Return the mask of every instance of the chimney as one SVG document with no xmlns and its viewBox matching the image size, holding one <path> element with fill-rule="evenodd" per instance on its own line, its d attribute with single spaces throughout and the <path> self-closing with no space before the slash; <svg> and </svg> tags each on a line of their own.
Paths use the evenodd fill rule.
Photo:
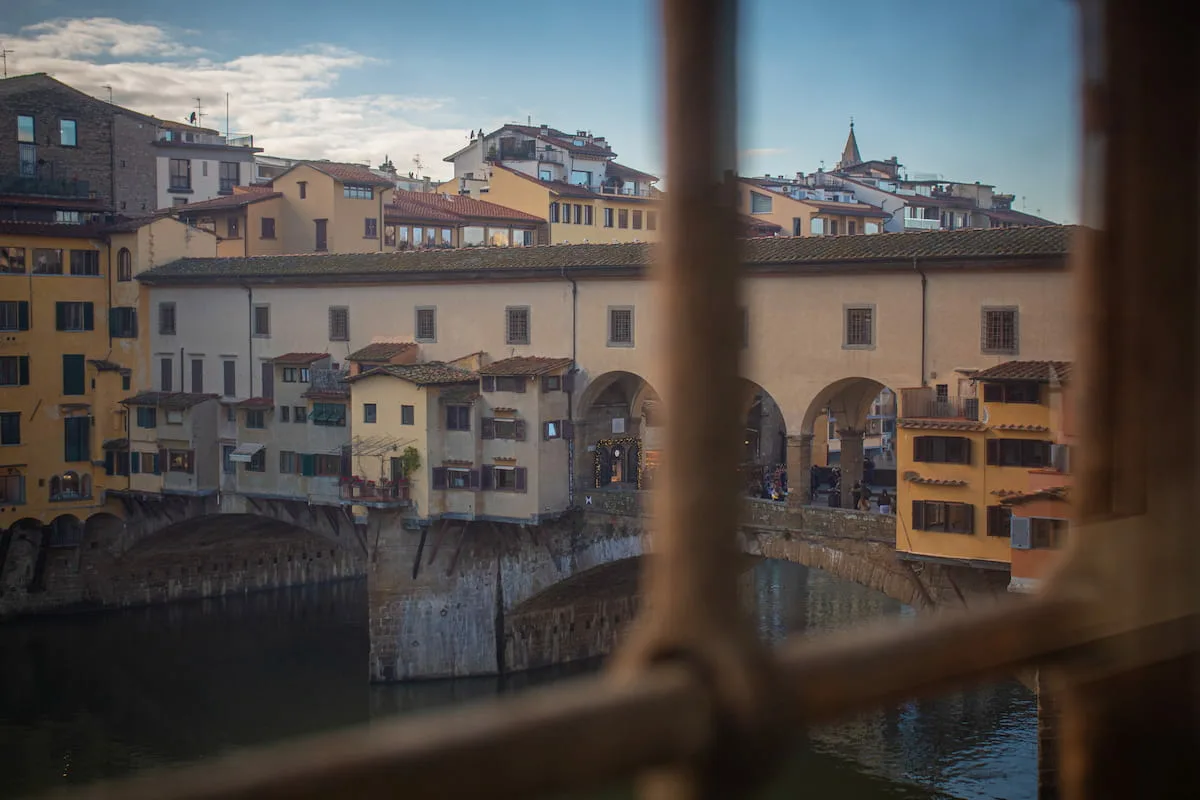
<svg viewBox="0 0 1200 800">
<path fill-rule="evenodd" d="M 540 126 L 540 135 L 547 136 L 549 132 L 548 126 L 543 122 Z"/>
</svg>

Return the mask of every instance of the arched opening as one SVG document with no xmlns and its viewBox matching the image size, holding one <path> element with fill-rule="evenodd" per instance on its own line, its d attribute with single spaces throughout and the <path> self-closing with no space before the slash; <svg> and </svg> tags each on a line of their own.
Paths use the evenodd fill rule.
<svg viewBox="0 0 1200 800">
<path fill-rule="evenodd" d="M 103 512 L 90 515 L 84 524 L 83 541 L 89 549 L 95 549 L 102 546 L 107 546 L 116 543 L 124 527 L 124 521 L 115 515 Z"/>
<path fill-rule="evenodd" d="M 130 249 L 122 247 L 118 253 L 118 269 L 117 280 L 121 282 L 132 281 L 132 259 Z"/>
<path fill-rule="evenodd" d="M 759 384 L 743 379 L 745 418 L 743 442 L 743 453 L 740 469 L 748 496 L 781 501 L 786 498 L 788 486 L 787 463 L 787 426 L 782 410 L 773 397 Z"/>
<path fill-rule="evenodd" d="M 898 399 L 896 391 L 873 379 L 862 377 L 841 379 L 829 385 L 813 399 L 805 416 L 803 430 L 811 435 L 806 494 L 811 503 L 860 510 L 875 510 L 881 506 L 894 512 L 896 485 L 896 422 Z"/>
<path fill-rule="evenodd" d="M 646 380 L 635 374 L 626 372 L 609 372 L 591 381 L 581 397 L 580 409 L 577 415 L 577 443 L 588 456 L 579 460 L 580 480 L 582 486 L 593 488 L 646 489 L 652 485 L 661 445 L 660 435 L 663 423 L 663 407 L 658 394 Z"/>
<path fill-rule="evenodd" d="M 78 547 L 83 538 L 84 528 L 83 523 L 78 518 L 71 514 L 64 514 L 57 517 L 47 526 L 48 540 L 48 546 L 52 548 L 71 548 Z"/>
<path fill-rule="evenodd" d="M 92 486 L 91 475 L 73 470 L 69 470 L 59 475 L 52 476 L 49 482 L 49 499 L 53 501 L 65 501 L 91 498 Z"/>
</svg>

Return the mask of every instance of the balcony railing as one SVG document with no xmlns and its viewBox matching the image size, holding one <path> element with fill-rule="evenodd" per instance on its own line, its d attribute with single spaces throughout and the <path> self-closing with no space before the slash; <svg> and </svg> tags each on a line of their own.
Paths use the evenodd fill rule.
<svg viewBox="0 0 1200 800">
<path fill-rule="evenodd" d="M 65 179 L 24 177 L 16 175 L 0 175 L 0 194 L 32 195 L 56 197 L 85 198 L 93 198 L 88 181 Z"/>
<path fill-rule="evenodd" d="M 902 392 L 900 417 L 907 418 L 956 419 L 977 421 L 979 417 L 979 399 L 964 397 L 928 397 L 929 391 L 916 390 L 911 392 Z"/>
<path fill-rule="evenodd" d="M 602 185 L 592 188 L 599 193 L 607 195 L 638 197 L 650 197 L 651 193 L 649 189 L 642 188 L 620 187 L 608 185 Z"/>
<path fill-rule="evenodd" d="M 543 162 L 562 164 L 563 162 L 562 153 L 558 151 L 536 151 L 536 160 Z"/>
<path fill-rule="evenodd" d="M 226 138 L 226 144 L 230 146 L 243 147 L 254 147 L 253 135 L 249 134 L 230 133 Z"/>
<path fill-rule="evenodd" d="M 938 230 L 941 226 L 940 220 L 936 219 L 910 218 L 905 216 L 903 222 L 905 230 Z"/>
<path fill-rule="evenodd" d="M 340 483 L 340 497 L 342 501 L 350 503 L 377 503 L 406 505 L 409 501 L 409 486 L 407 481 L 400 483 L 388 481 L 377 483 L 373 481 L 358 481 L 351 479 Z"/>
</svg>

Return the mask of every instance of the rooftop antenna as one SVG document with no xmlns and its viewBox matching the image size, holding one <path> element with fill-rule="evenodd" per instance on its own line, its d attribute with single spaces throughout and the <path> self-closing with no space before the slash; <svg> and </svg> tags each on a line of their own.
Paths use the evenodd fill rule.
<svg viewBox="0 0 1200 800">
<path fill-rule="evenodd" d="M 8 55 L 14 53 L 14 51 L 10 49 L 4 49 L 0 44 L 0 60 L 3 64 L 3 75 L 6 80 L 7 78 L 7 59 Z"/>
<path fill-rule="evenodd" d="M 101 87 L 108 90 L 109 99 L 108 100 L 111 105 L 113 102 L 113 90 L 111 85 L 106 84 Z"/>
<path fill-rule="evenodd" d="M 229 99 L 229 93 L 225 92 L 226 118 L 226 124 L 225 135 L 228 143 L 230 133 L 230 122 Z"/>
<path fill-rule="evenodd" d="M 417 154 L 413 157 L 412 162 L 416 168 L 416 177 L 422 177 L 423 169 L 423 163 L 420 154 Z"/>
<path fill-rule="evenodd" d="M 198 127 L 202 127 L 202 119 L 203 115 L 200 97 L 196 97 L 196 111 L 191 122 Z"/>
</svg>

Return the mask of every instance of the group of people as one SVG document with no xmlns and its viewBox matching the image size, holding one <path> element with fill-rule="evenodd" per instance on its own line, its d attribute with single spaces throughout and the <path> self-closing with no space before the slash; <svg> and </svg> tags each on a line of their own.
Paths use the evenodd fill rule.
<svg viewBox="0 0 1200 800">
<path fill-rule="evenodd" d="M 851 490 L 852 508 L 862 511 L 872 511 L 872 499 L 876 499 L 879 513 L 889 514 L 894 512 L 894 501 L 886 489 L 881 490 L 879 497 L 875 498 L 870 488 L 860 481 L 856 481 Z M 841 488 L 841 468 L 834 466 L 831 472 L 832 476 L 830 493 L 831 503 L 836 499 L 840 506 Z M 813 466 L 810 473 L 810 491 L 811 497 L 816 498 L 821 483 L 818 468 Z"/>
</svg>

